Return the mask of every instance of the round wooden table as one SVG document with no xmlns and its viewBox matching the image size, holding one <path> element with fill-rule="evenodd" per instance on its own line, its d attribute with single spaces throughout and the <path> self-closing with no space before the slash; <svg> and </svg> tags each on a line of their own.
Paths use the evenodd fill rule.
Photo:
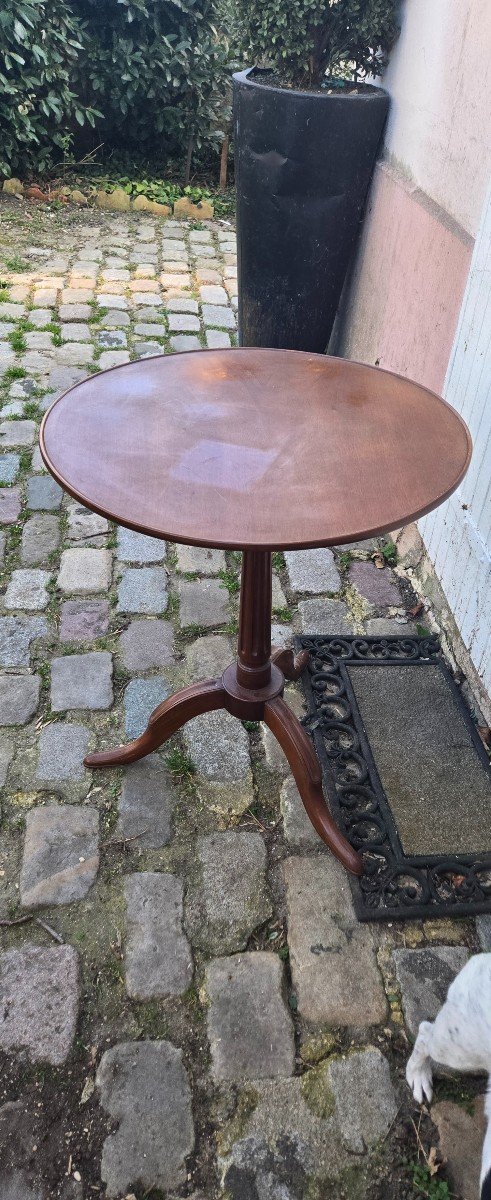
<svg viewBox="0 0 491 1200">
<path fill-rule="evenodd" d="M 58 398 L 44 417 L 40 436 L 41 454 L 52 476 L 77 500 L 113 521 L 158 538 L 202 546 L 243 551 L 237 660 L 220 677 L 195 683 L 163 702 L 152 714 L 145 732 L 127 746 L 86 756 L 90 768 L 128 764 L 155 750 L 192 716 L 221 707 L 241 719 L 265 720 L 284 750 L 304 804 L 315 829 L 347 869 L 360 875 L 363 863 L 333 822 L 323 795 L 320 769 L 310 738 L 282 698 L 285 678 L 297 679 L 307 659 L 288 650 L 271 651 L 272 551 L 342 544 L 390 531 L 437 507 L 457 487 L 469 464 L 472 440 L 462 419 L 443 399 L 409 380 L 376 368 L 330 357 L 293 351 L 243 348 L 152 357 L 103 372 L 78 384 Z"/>
</svg>

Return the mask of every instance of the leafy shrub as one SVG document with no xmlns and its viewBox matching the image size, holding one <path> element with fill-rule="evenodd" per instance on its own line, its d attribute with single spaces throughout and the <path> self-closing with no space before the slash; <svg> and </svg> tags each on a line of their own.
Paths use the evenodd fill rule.
<svg viewBox="0 0 491 1200">
<path fill-rule="evenodd" d="M 93 123 L 94 115 L 90 107 L 84 111 L 71 88 L 71 73 L 81 44 L 79 23 L 64 0 L 2 0 L 0 7 L 0 172 L 5 175 L 33 165 L 42 170 L 50 163 L 54 152 L 68 144 L 70 124 L 75 121 L 82 125 L 86 119 Z"/>
<path fill-rule="evenodd" d="M 397 35 L 398 29 L 396 16 L 399 0 L 237 0 L 240 19 L 244 30 L 244 49 L 250 65 L 270 66 L 286 81 L 298 87 L 321 85 L 324 77 L 359 78 L 367 74 L 379 74 L 386 64 L 389 51 Z"/>
<path fill-rule="evenodd" d="M 219 130 L 222 99 L 221 87 L 226 66 L 227 49 L 214 24 L 214 0 L 104 0 L 75 0 L 85 27 L 84 48 L 76 63 L 76 81 L 79 94 L 102 110 L 105 120 L 98 127 L 100 137 L 110 144 L 143 150 L 160 148 L 161 158 L 189 156 Z"/>
</svg>

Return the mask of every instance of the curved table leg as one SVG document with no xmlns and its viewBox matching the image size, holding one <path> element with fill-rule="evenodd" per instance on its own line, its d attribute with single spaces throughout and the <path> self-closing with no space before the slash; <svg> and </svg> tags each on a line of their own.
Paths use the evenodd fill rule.
<svg viewBox="0 0 491 1200">
<path fill-rule="evenodd" d="M 147 728 L 140 737 L 124 746 L 112 750 L 89 754 L 84 760 L 85 765 L 90 767 L 121 766 L 137 761 L 158 748 L 185 723 L 192 718 L 203 713 L 224 707 L 225 693 L 220 679 L 210 679 L 191 685 L 170 697 L 157 707 L 150 716 Z"/>
<path fill-rule="evenodd" d="M 295 656 L 292 649 L 286 649 L 278 648 L 272 650 L 271 661 L 278 666 L 288 680 L 295 681 L 299 678 L 302 672 L 308 663 L 309 655 L 308 649 L 301 651 Z"/>
<path fill-rule="evenodd" d="M 346 869 L 356 875 L 363 874 L 363 861 L 337 827 L 330 814 L 323 794 L 321 770 L 311 741 L 297 719 L 282 698 L 277 698 L 266 703 L 264 709 L 264 720 L 280 743 L 289 763 L 303 803 L 310 820 L 319 835 Z"/>
</svg>

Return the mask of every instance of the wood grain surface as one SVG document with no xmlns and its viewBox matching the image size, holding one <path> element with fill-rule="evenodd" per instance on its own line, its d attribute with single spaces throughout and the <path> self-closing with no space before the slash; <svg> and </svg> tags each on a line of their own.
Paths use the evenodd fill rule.
<svg viewBox="0 0 491 1200">
<path fill-rule="evenodd" d="M 55 401 L 43 420 L 39 442 L 45 463 L 58 482 L 80 502 L 125 526 L 174 541 L 223 548 L 280 549 L 339 544 L 389 531 L 433 509 L 453 492 L 465 473 L 471 456 L 471 436 L 458 414 L 439 397 L 407 379 L 373 367 L 308 352 L 245 348 L 156 356 L 118 367 L 80 382 Z"/>
</svg>

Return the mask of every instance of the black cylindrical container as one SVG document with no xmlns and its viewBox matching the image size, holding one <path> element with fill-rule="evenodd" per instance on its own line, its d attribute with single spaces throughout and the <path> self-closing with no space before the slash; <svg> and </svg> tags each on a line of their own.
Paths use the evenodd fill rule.
<svg viewBox="0 0 491 1200">
<path fill-rule="evenodd" d="M 254 68 L 234 74 L 235 163 L 237 199 L 239 322 L 239 344 L 324 352 L 328 344 L 390 102 L 388 94 L 379 88 L 366 86 L 361 92 L 300 91 L 259 82 L 272 74 Z"/>
</svg>

